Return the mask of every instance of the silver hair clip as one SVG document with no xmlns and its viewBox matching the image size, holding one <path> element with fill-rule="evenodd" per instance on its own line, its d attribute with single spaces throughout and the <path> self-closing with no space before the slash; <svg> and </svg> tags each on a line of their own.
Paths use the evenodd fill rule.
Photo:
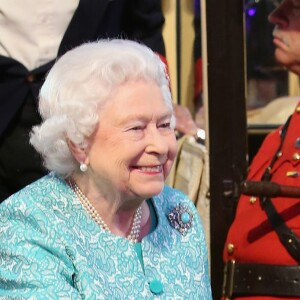
<svg viewBox="0 0 300 300">
<path fill-rule="evenodd" d="M 193 220 L 193 214 L 189 211 L 187 207 L 180 204 L 179 204 L 175 207 L 174 207 L 172 211 L 168 214 L 168 218 L 172 226 L 179 231 L 181 235 L 185 236 L 190 228 L 191 228 Z"/>
</svg>

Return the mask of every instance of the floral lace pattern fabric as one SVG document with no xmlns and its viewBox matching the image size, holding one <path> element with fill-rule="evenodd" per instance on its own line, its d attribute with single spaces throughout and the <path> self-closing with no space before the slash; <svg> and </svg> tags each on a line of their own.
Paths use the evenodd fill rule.
<svg viewBox="0 0 300 300">
<path fill-rule="evenodd" d="M 202 224 L 193 203 L 179 191 L 167 187 L 157 196 L 152 199 L 157 216 L 158 224 L 154 231 L 143 239 L 141 243 L 144 266 L 143 270 L 133 245 L 126 239 L 104 231 L 89 216 L 64 180 L 50 174 L 23 189 L 9 198 L 0 205 L 0 296 L 9 299 L 15 298 L 28 299 L 167 299 L 212 299 L 208 271 L 207 253 Z M 168 221 L 167 214 L 179 203 L 186 206 L 194 216 L 193 224 L 186 236 L 182 236 Z M 159 281 L 163 286 L 162 292 L 154 294 L 149 287 L 152 281 Z"/>
</svg>

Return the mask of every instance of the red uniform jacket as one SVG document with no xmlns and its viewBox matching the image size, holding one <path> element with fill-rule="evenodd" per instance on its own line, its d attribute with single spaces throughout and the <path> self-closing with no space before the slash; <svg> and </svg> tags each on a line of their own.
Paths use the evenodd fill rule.
<svg viewBox="0 0 300 300">
<path fill-rule="evenodd" d="M 298 263 L 290 255 L 280 241 L 276 233 L 269 222 L 266 214 L 260 205 L 259 199 L 251 196 L 242 195 L 239 200 L 235 218 L 229 230 L 223 254 L 224 262 L 233 259 L 241 263 L 271 264 L 290 265 L 297 265 Z M 291 119 L 281 151 L 281 154 L 276 161 L 271 171 L 272 177 L 271 181 L 285 185 L 300 186 L 300 104 L 299 102 Z M 279 147 L 280 139 L 280 128 L 267 136 L 251 165 L 248 175 L 248 180 L 260 180 L 266 168 Z M 300 236 L 300 199 L 291 198 L 275 197 L 272 201 L 277 211 L 294 233 Z M 257 296 L 259 297 L 233 298 L 234 299 L 262 299 L 267 300 L 279 298 Z M 300 299 L 299 298 L 280 298 L 281 299 Z"/>
</svg>

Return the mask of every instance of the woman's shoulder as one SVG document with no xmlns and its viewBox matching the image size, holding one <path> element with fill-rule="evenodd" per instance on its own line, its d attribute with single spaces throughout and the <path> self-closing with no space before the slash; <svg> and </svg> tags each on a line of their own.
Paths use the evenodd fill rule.
<svg viewBox="0 0 300 300">
<path fill-rule="evenodd" d="M 19 191 L 15 193 L 8 198 L 1 204 L 10 206 L 11 205 L 16 206 L 16 204 L 21 203 L 24 205 L 29 206 L 37 204 L 42 202 L 44 198 L 50 198 L 53 202 L 58 198 L 58 194 L 64 193 L 66 189 L 66 185 L 64 181 L 52 173 L 51 173 L 26 186 Z"/>
<path fill-rule="evenodd" d="M 59 210 L 63 216 L 66 212 L 68 204 L 66 200 L 68 196 L 68 188 L 64 181 L 52 174 L 49 174 L 42 178 L 25 187 L 2 202 L 0 206 L 0 218 L 4 219 L 7 226 L 10 223 L 23 223 L 25 224 L 34 220 L 44 220 L 54 218 L 54 208 L 56 207 L 58 212 Z"/>
</svg>

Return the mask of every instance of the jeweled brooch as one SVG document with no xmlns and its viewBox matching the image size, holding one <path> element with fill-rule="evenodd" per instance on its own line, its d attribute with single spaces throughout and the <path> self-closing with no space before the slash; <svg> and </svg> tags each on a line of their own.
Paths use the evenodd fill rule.
<svg viewBox="0 0 300 300">
<path fill-rule="evenodd" d="M 180 204 L 179 204 L 168 214 L 168 218 L 172 226 L 179 231 L 181 235 L 185 236 L 190 228 L 192 227 L 193 218 L 193 214 L 189 211 L 187 207 Z"/>
</svg>

